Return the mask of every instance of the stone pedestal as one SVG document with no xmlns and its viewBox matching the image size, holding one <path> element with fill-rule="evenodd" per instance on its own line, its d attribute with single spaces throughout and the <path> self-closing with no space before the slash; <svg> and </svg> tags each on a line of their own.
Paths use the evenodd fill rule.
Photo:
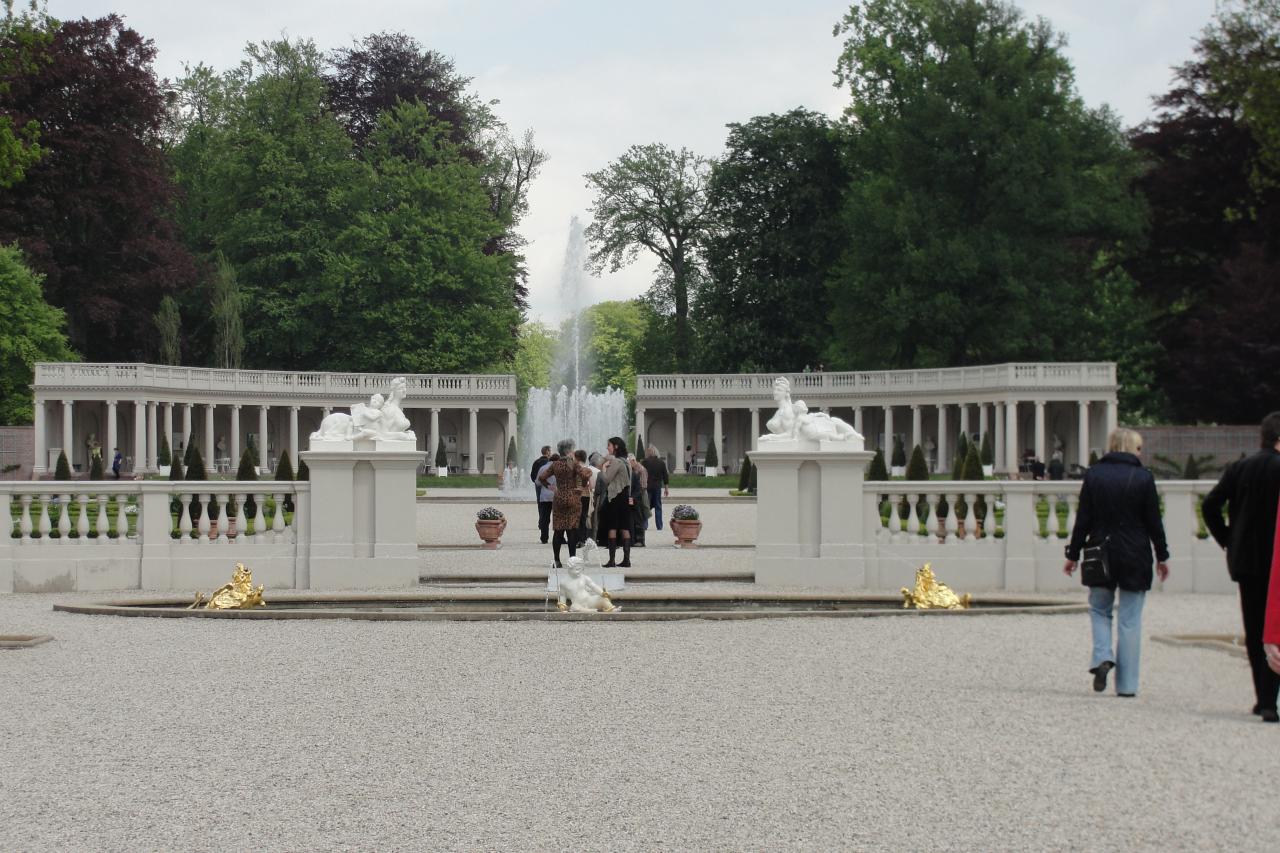
<svg viewBox="0 0 1280 853">
<path fill-rule="evenodd" d="M 866 560 L 864 549 L 863 485 L 865 470 L 875 454 L 864 451 L 861 439 L 840 442 L 793 440 L 760 442 L 759 449 L 748 454 L 758 470 L 757 533 L 755 560 L 755 581 L 762 585 L 857 587 L 866 586 Z"/>
<path fill-rule="evenodd" d="M 301 454 L 310 472 L 311 489 L 309 589 L 345 589 L 412 586 L 418 582 L 418 565 L 416 526 L 416 471 L 427 455 L 415 449 L 413 442 L 389 441 L 329 441 L 312 439 L 310 450 Z"/>
</svg>

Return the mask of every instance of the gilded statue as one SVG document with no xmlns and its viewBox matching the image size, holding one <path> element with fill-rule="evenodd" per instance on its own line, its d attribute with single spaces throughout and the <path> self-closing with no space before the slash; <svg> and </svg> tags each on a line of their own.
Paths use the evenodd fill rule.
<svg viewBox="0 0 1280 853">
<path fill-rule="evenodd" d="M 252 572 L 242 563 L 235 563 L 232 580 L 211 594 L 205 608 L 218 610 L 227 609 L 248 609 L 267 606 L 263 599 L 264 585 L 259 585 L 255 588 L 252 583 Z M 197 609 L 204 601 L 204 593 L 197 592 L 195 600 L 187 609 Z"/>
<path fill-rule="evenodd" d="M 945 584 L 938 581 L 932 571 L 930 563 L 926 563 L 916 572 L 914 589 L 902 588 L 901 591 L 904 598 L 903 608 L 930 609 L 968 609 L 972 603 L 972 596 L 967 593 L 960 597 Z"/>
</svg>

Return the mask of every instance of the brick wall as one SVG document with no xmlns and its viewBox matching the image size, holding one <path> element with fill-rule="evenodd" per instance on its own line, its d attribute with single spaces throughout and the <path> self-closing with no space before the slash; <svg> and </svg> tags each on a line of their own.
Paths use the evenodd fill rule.
<svg viewBox="0 0 1280 853">
<path fill-rule="evenodd" d="M 31 478 L 34 453 L 34 428 L 30 426 L 0 426 L 0 480 L 27 480 Z M 18 469 L 6 472 L 6 469 L 15 464 L 20 465 Z"/>
</svg>

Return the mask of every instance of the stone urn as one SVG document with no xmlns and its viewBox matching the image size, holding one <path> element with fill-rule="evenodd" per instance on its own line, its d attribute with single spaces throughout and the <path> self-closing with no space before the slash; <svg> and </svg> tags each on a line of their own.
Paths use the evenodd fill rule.
<svg viewBox="0 0 1280 853">
<path fill-rule="evenodd" d="M 500 538 L 507 524 L 505 517 L 498 519 L 477 519 L 475 524 L 476 530 L 482 541 L 482 548 L 489 550 L 495 550 L 501 545 Z"/>
<path fill-rule="evenodd" d="M 676 540 L 676 546 L 682 548 L 696 548 L 696 540 L 700 534 L 702 523 L 699 519 L 686 520 L 672 519 L 669 524 Z"/>
</svg>

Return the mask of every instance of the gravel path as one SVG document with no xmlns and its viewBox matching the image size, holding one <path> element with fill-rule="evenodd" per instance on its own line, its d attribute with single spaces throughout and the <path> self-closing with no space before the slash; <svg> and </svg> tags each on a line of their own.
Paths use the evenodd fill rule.
<svg viewBox="0 0 1280 853">
<path fill-rule="evenodd" d="M 0 633 L 51 633 L 56 642 L 0 656 L 0 850 L 670 849 L 1277 850 L 1280 826 L 1274 814 L 1280 730 L 1252 719 L 1246 664 L 1222 652 L 1146 643 L 1142 696 L 1127 701 L 1088 690 L 1086 616 L 836 619 L 604 624 L 294 622 L 133 619 L 52 613 L 54 600 L 101 600 L 101 595 L 0 595 Z M 1235 602 L 1227 597 L 1158 595 L 1148 603 L 1147 633 L 1236 630 Z"/>
</svg>

